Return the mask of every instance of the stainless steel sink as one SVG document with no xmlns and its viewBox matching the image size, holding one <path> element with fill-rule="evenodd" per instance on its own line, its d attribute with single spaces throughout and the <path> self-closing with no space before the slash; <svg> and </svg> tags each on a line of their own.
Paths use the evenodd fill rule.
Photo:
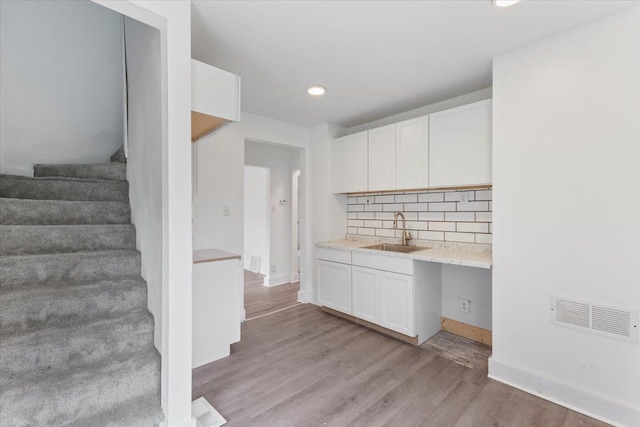
<svg viewBox="0 0 640 427">
<path fill-rule="evenodd" d="M 385 251 L 405 253 L 410 253 L 415 251 L 427 249 L 426 248 L 413 246 L 390 244 L 382 243 L 364 247 L 361 249 L 368 249 L 372 250 Z"/>
</svg>

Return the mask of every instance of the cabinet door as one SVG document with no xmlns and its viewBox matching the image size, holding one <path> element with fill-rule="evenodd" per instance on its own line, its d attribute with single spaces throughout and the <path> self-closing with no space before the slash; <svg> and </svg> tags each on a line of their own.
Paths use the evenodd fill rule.
<svg viewBox="0 0 640 427">
<path fill-rule="evenodd" d="M 428 116 L 418 118 L 405 121 L 396 124 L 397 133 L 396 142 L 396 189 L 414 189 L 425 188 L 429 186 L 428 175 L 428 168 L 429 164 L 428 155 L 428 127 L 429 125 Z"/>
<path fill-rule="evenodd" d="M 320 305 L 348 314 L 352 314 L 351 266 L 349 265 L 326 261 L 317 260 L 317 269 L 319 289 L 319 299 Z"/>
<path fill-rule="evenodd" d="M 437 187 L 485 184 L 490 184 L 492 180 L 491 172 L 492 144 L 492 123 L 491 100 L 486 100 L 430 115 L 429 136 L 429 178 L 430 186 Z"/>
<path fill-rule="evenodd" d="M 396 124 L 370 130 L 368 134 L 368 190 L 373 191 L 396 190 L 396 164 L 395 160 L 396 150 Z"/>
<path fill-rule="evenodd" d="M 368 190 L 368 142 L 367 131 L 333 140 L 333 193 L 339 193 L 360 192 Z"/>
<path fill-rule="evenodd" d="M 380 303 L 380 325 L 387 328 L 412 337 L 416 336 L 415 330 L 414 307 L 414 295 L 413 276 L 381 271 L 379 274 Z"/>
<path fill-rule="evenodd" d="M 353 305 L 353 316 L 374 323 L 379 323 L 378 306 L 378 302 L 379 298 L 378 293 L 378 271 L 373 269 L 361 267 L 353 266 L 352 271 Z"/>
</svg>

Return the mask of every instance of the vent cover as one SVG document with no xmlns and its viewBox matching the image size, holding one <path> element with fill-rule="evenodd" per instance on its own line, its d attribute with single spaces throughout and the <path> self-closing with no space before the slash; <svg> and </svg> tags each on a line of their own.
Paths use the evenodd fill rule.
<svg viewBox="0 0 640 427">
<path fill-rule="evenodd" d="M 565 326 L 620 339 L 632 342 L 638 342 L 638 312 L 619 308 L 608 307 L 591 303 L 555 296 L 551 296 L 550 307 L 551 323 L 557 325 Z"/>
</svg>

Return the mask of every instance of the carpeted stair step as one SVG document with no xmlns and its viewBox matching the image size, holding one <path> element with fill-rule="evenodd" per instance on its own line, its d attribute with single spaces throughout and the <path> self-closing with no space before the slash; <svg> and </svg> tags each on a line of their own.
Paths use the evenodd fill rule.
<svg viewBox="0 0 640 427">
<path fill-rule="evenodd" d="M 32 287 L 40 285 L 65 283 L 66 284 L 76 284 L 86 282 L 95 282 L 107 279 L 140 278 L 140 252 L 133 250 L 110 250 L 104 251 L 31 255 L 21 255 L 0 257 L 0 293 L 4 294 L 19 287 Z"/>
<path fill-rule="evenodd" d="M 0 338 L 4 339 L 20 333 L 32 332 L 48 326 L 69 327 L 89 322 L 103 318 L 108 318 L 145 308 L 147 304 L 146 282 L 142 279 L 131 279 L 107 280 L 88 284 L 68 286 L 55 286 L 35 287 L 28 289 L 4 293 L 0 299 Z"/>
<path fill-rule="evenodd" d="M 135 227 L 131 225 L 119 224 L 115 225 L 64 225 L 28 226 L 0 225 L 0 256 L 70 252 L 95 251 L 114 249 L 135 249 Z"/>
<path fill-rule="evenodd" d="M 85 179 L 58 177 L 27 177 L 8 175 L 0 175 L 0 197 L 26 199 L 56 200 L 91 201 L 112 201 L 129 203 L 128 194 L 128 182 L 124 181 Z"/>
<path fill-rule="evenodd" d="M 92 202 L 57 200 L 42 200 L 7 198 L 0 198 L 0 224 L 7 225 L 63 225 L 86 224 L 128 224 L 132 221 L 129 204 L 118 202 Z"/>
<path fill-rule="evenodd" d="M 80 368 L 72 368 L 8 385 L 0 389 L 0 411 L 3 425 L 15 427 L 77 425 L 94 426 L 128 426 L 107 418 L 87 424 L 83 424 L 87 418 L 95 418 L 96 415 L 114 410 L 135 400 L 149 396 L 159 396 L 160 386 L 160 358 L 152 345 L 145 350 L 123 358 L 105 359 L 98 363 Z M 149 426 L 155 422 L 150 420 Z"/>
<path fill-rule="evenodd" d="M 96 363 L 103 359 L 116 357 L 120 354 L 131 354 L 144 350 L 153 340 L 153 318 L 147 310 L 143 308 L 114 318 L 106 318 L 96 321 L 67 328 L 55 326 L 38 330 L 30 333 L 6 337 L 0 341 L 0 383 L 5 385 L 17 380 L 25 381 L 32 375 L 44 375 L 56 371 Z"/>
<path fill-rule="evenodd" d="M 94 426 L 117 427 L 157 427 L 164 418 L 161 408 L 160 395 L 150 393 L 127 403 L 120 405 L 109 410 L 80 420 L 70 424 L 65 424 L 66 427 L 81 427 Z"/>
<path fill-rule="evenodd" d="M 34 165 L 34 177 L 65 177 L 125 181 L 127 180 L 126 173 L 126 163 L 112 162 L 114 163 L 88 164 L 38 164 Z"/>
</svg>

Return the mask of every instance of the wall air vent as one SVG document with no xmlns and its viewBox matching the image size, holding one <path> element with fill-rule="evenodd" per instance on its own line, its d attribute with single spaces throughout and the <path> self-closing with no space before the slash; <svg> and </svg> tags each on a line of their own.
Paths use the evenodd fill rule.
<svg viewBox="0 0 640 427">
<path fill-rule="evenodd" d="M 632 342 L 638 342 L 638 312 L 626 309 L 609 307 L 581 301 L 555 296 L 551 296 L 550 305 L 550 315 L 552 324 L 569 327 L 624 340 Z"/>
</svg>

